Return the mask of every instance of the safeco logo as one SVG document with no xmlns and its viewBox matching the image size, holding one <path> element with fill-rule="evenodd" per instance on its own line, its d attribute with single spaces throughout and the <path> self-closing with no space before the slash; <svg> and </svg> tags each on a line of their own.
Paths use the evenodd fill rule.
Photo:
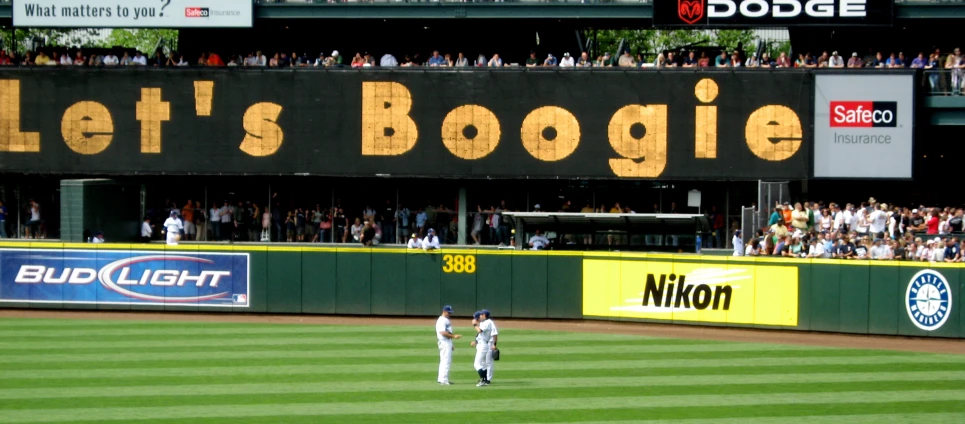
<svg viewBox="0 0 965 424">
<path fill-rule="evenodd" d="M 830 127 L 897 127 L 897 102 L 850 101 L 830 101 L 831 117 Z"/>
<path fill-rule="evenodd" d="M 186 7 L 185 10 L 185 16 L 191 18 L 206 18 L 210 16 L 209 8 L 193 7 Z"/>
</svg>

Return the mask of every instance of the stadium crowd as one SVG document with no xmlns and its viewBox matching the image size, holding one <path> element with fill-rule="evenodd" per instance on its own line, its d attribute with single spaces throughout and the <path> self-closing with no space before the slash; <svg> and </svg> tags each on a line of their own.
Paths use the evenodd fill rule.
<svg viewBox="0 0 965 424">
<path fill-rule="evenodd" d="M 951 207 L 940 208 L 921 205 L 916 208 L 890 206 L 871 197 L 867 202 L 847 205 L 814 203 L 777 204 L 772 210 L 766 228 L 759 230 L 745 247 L 739 230 L 733 234 L 734 256 L 777 256 L 795 258 L 820 258 L 923 261 L 930 262 L 963 262 L 959 238 L 955 235 L 963 232 L 963 209 Z"/>
<path fill-rule="evenodd" d="M 887 54 L 870 50 L 862 57 L 855 51 L 846 59 L 836 51 L 819 54 L 799 53 L 796 58 L 784 51 L 773 55 L 766 53 L 746 53 L 740 48 L 730 52 L 722 50 L 717 56 L 704 51 L 663 52 L 653 56 L 642 53 L 632 54 L 628 49 L 613 57 L 608 51 L 592 59 L 586 51 L 573 56 L 567 52 L 558 57 L 552 53 L 542 55 L 533 50 L 522 64 L 504 60 L 498 52 L 488 56 L 482 53 L 470 60 L 463 52 L 441 54 L 437 50 L 425 59 L 417 53 L 402 56 L 401 60 L 389 52 L 378 58 L 368 52 L 357 52 L 349 59 L 336 50 L 327 55 L 324 51 L 315 56 L 304 53 L 276 52 L 269 56 L 261 51 L 253 51 L 246 54 L 231 54 L 224 56 L 215 52 L 205 52 L 193 60 L 173 51 L 165 55 L 160 49 L 149 55 L 133 50 L 96 49 L 87 51 L 77 48 L 60 48 L 54 47 L 26 53 L 21 58 L 11 52 L 0 50 L 0 65 L 21 66 L 113 67 L 118 66 L 181 67 L 195 66 L 214 67 L 262 67 L 273 68 L 348 67 L 355 68 L 378 67 L 502 67 L 507 66 L 584 68 L 589 67 L 662 68 L 719 67 L 770 68 L 911 68 L 961 70 L 965 67 L 965 58 L 957 47 L 952 53 L 944 55 L 937 49 L 929 54 L 922 52 L 911 58 L 902 52 Z"/>
<path fill-rule="evenodd" d="M 851 204 L 813 202 L 777 204 L 771 209 L 768 222 L 745 244 L 736 221 L 727 224 L 723 213 L 712 207 L 706 212 L 712 230 L 703 237 L 702 248 L 726 248 L 724 234 L 730 233 L 735 256 L 776 256 L 796 258 L 821 258 L 963 262 L 959 237 L 963 232 L 963 207 L 900 207 L 877 202 L 873 197 L 866 202 Z M 165 239 L 160 224 L 173 211 L 183 222 L 183 241 L 213 241 L 355 243 L 369 246 L 381 244 L 405 244 L 415 238 L 422 240 L 431 232 L 444 244 L 456 244 L 459 218 L 458 206 L 450 207 L 430 203 L 424 207 L 412 208 L 387 200 L 380 206 L 348 209 L 338 199 L 332 207 L 300 207 L 278 201 L 276 193 L 269 208 L 250 201 L 226 201 L 212 204 L 207 209 L 198 201 L 188 200 L 181 204 L 168 200 L 147 210 L 140 236 L 144 242 Z M 515 243 L 513 221 L 502 213 L 521 209 L 511 208 L 504 200 L 487 207 L 476 205 L 466 218 L 471 221 L 467 241 L 471 244 L 511 246 Z M 565 201 L 557 208 L 544 208 L 536 204 L 532 212 L 639 213 L 634 209 L 620 204 L 591 206 L 588 201 L 581 209 L 571 201 Z M 30 218 L 23 226 L 25 238 L 44 238 L 46 233 L 40 204 L 32 199 L 25 211 Z M 534 234 L 525 247 L 550 248 L 564 240 L 554 240 L 542 234 Z M 10 211 L 0 202 L 0 238 L 17 232 L 7 232 L 6 221 Z M 680 213 L 673 202 L 667 209 L 656 204 L 641 213 Z M 529 246 L 534 240 L 542 246 Z"/>
</svg>

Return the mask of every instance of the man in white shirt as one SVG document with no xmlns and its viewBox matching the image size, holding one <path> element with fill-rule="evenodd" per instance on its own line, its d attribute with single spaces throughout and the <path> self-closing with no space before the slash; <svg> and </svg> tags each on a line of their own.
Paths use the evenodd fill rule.
<svg viewBox="0 0 965 424">
<path fill-rule="evenodd" d="M 422 241 L 419 239 L 417 234 L 413 233 L 410 238 L 407 244 L 407 248 L 410 249 L 420 249 L 422 246 Z"/>
<path fill-rule="evenodd" d="M 480 378 L 477 387 L 485 386 L 489 385 L 487 365 L 489 356 L 495 347 L 492 343 L 492 335 L 494 327 L 488 317 L 480 312 L 478 319 L 474 317 L 472 323 L 477 333 L 476 338 L 471 344 L 476 350 L 476 354 L 474 362 L 474 366 Z"/>
<path fill-rule="evenodd" d="M 873 260 L 887 260 L 891 258 L 890 250 L 888 246 L 882 243 L 882 239 L 876 238 L 873 243 L 873 246 L 870 250 L 870 258 Z"/>
<path fill-rule="evenodd" d="M 440 248 L 440 244 L 439 239 L 436 235 L 434 229 L 430 228 L 427 235 L 422 242 L 422 249 L 426 251 L 433 250 L 437 250 Z"/>
<path fill-rule="evenodd" d="M 562 67 L 575 67 L 575 62 L 568 52 L 565 52 L 563 58 L 558 66 Z"/>
<path fill-rule="evenodd" d="M 183 231 L 183 226 L 182 221 L 178 217 L 176 212 L 172 211 L 169 218 L 165 220 L 163 225 L 166 232 L 166 241 L 168 245 L 177 245 L 182 231 Z"/>
<path fill-rule="evenodd" d="M 98 231 L 90 242 L 97 244 L 104 243 L 105 241 L 104 237 L 103 232 Z"/>
<path fill-rule="evenodd" d="M 543 235 L 541 230 L 537 229 L 534 234 L 529 240 L 529 244 L 532 250 L 542 250 L 549 244 L 549 240 Z"/>
<path fill-rule="evenodd" d="M 226 200 L 220 210 L 220 218 L 221 236 L 223 240 L 229 240 L 229 241 L 233 239 L 232 234 L 232 213 L 233 211 L 229 204 Z"/>
<path fill-rule="evenodd" d="M 396 58 L 392 54 L 386 53 L 380 60 L 380 67 L 394 67 L 398 66 L 398 62 Z"/>
<path fill-rule="evenodd" d="M 842 68 L 845 66 L 845 62 L 843 58 L 839 55 L 837 51 L 834 51 L 831 56 L 829 60 L 828 67 L 831 68 Z"/>
<path fill-rule="evenodd" d="M 736 230 L 732 239 L 732 243 L 734 252 L 733 256 L 743 256 L 745 253 L 745 249 L 743 240 L 741 236 L 741 230 Z"/>
<path fill-rule="evenodd" d="M 440 355 L 440 361 L 437 379 L 437 383 L 444 385 L 450 385 L 449 380 L 449 372 L 451 365 L 451 357 L 454 349 L 452 339 L 461 339 L 461 335 L 455 334 L 452 331 L 451 323 L 449 318 L 453 312 L 451 305 L 445 305 L 442 311 L 442 315 L 437 319 L 436 326 L 437 343 Z"/>
<path fill-rule="evenodd" d="M 875 210 L 871 213 L 869 218 L 871 235 L 876 239 L 880 239 L 884 237 L 884 234 L 887 228 L 888 216 L 886 212 L 882 210 L 881 204 L 875 206 Z"/>
<path fill-rule="evenodd" d="M 820 238 L 813 238 L 810 243 L 809 250 L 807 256 L 809 258 L 824 258 L 826 254 L 824 240 Z"/>
<path fill-rule="evenodd" d="M 221 208 L 217 207 L 214 203 L 209 211 L 209 216 L 211 227 L 211 231 L 214 242 L 221 240 Z"/>
<path fill-rule="evenodd" d="M 147 65 L 147 60 L 145 56 L 141 54 L 142 53 L 138 51 L 132 61 L 132 65 L 145 66 Z"/>
<path fill-rule="evenodd" d="M 142 223 L 140 233 L 141 243 L 149 243 L 153 233 L 153 229 L 150 223 L 150 217 L 145 217 Z"/>
<path fill-rule="evenodd" d="M 103 57 L 102 62 L 104 66 L 114 66 L 118 65 L 119 61 L 118 57 L 112 53 L 109 53 Z"/>
</svg>

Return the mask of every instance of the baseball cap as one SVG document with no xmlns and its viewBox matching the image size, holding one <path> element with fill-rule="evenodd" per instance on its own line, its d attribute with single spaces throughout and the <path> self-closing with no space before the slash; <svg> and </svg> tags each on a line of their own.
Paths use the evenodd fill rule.
<svg viewBox="0 0 965 424">
<path fill-rule="evenodd" d="M 565 52 L 564 55 L 564 57 L 568 57 L 570 56 L 569 52 Z"/>
<path fill-rule="evenodd" d="M 338 56 L 339 54 L 338 50 L 334 50 L 331 55 L 332 56 Z"/>
<path fill-rule="evenodd" d="M 473 318 L 476 320 L 478 320 L 479 319 L 482 312 L 481 311 L 477 311 L 473 314 Z"/>
<path fill-rule="evenodd" d="M 447 312 L 451 313 L 454 312 L 452 307 L 450 306 L 452 305 L 445 305 L 443 308 L 443 312 Z"/>
<path fill-rule="evenodd" d="M 428 233 L 433 233 L 433 234 L 435 233 L 434 229 L 430 228 L 429 230 L 428 228 Z"/>
<path fill-rule="evenodd" d="M 170 216 L 176 216 L 177 214 L 177 212 L 172 210 L 170 213 Z"/>
<path fill-rule="evenodd" d="M 913 214 L 917 214 L 918 213 L 918 209 L 913 209 L 912 212 Z"/>
<path fill-rule="evenodd" d="M 857 52 L 853 52 L 852 55 L 852 57 L 857 57 L 858 55 L 858 53 Z"/>
<path fill-rule="evenodd" d="M 535 209 L 539 209 L 541 208 L 540 204 L 536 204 L 535 207 Z"/>
<path fill-rule="evenodd" d="M 483 315 L 484 314 L 489 318 L 491 318 L 491 313 L 487 309 L 483 309 L 480 311 Z"/>
<path fill-rule="evenodd" d="M 838 51 L 834 51 L 833 50 L 832 55 L 836 55 L 834 56 L 838 55 Z"/>
</svg>

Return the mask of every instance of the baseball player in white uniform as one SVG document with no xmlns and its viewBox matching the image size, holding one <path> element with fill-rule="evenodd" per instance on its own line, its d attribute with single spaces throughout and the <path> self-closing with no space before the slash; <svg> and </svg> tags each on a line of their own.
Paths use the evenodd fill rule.
<svg viewBox="0 0 965 424">
<path fill-rule="evenodd" d="M 476 338 L 470 345 L 476 347 L 476 353 L 474 362 L 474 366 L 480 378 L 477 387 L 489 385 L 487 368 L 487 364 L 491 361 L 491 356 L 493 348 L 492 339 L 493 328 L 492 322 L 487 319 L 487 316 L 481 312 L 474 314 L 473 325 L 477 333 Z"/>
<path fill-rule="evenodd" d="M 491 384 L 493 379 L 494 359 L 493 353 L 496 349 L 498 336 L 498 331 L 497 327 L 491 318 L 491 313 L 486 308 L 480 311 L 481 315 L 485 316 L 486 321 L 489 322 L 492 328 L 492 338 L 490 344 L 491 349 L 488 353 L 486 366 L 487 370 L 487 383 Z"/>
<path fill-rule="evenodd" d="M 182 222 L 178 217 L 176 211 L 172 211 L 169 218 L 165 220 L 163 226 L 166 231 L 166 241 L 168 245 L 177 245 L 181 234 L 183 230 L 183 226 Z"/>
<path fill-rule="evenodd" d="M 444 385 L 449 385 L 449 374 L 452 358 L 452 353 L 454 349 L 452 340 L 461 338 L 461 335 L 453 334 L 450 319 L 453 310 L 450 305 L 445 305 L 442 311 L 442 315 L 437 319 L 436 326 L 437 343 L 440 354 L 440 362 L 438 372 L 437 383 Z"/>
</svg>

